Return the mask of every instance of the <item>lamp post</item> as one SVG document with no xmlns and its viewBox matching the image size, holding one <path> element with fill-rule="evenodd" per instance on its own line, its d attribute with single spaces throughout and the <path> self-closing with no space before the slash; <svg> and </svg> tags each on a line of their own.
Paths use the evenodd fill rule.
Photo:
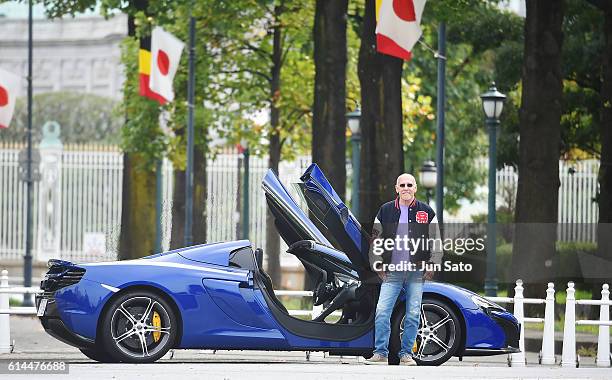
<svg viewBox="0 0 612 380">
<path fill-rule="evenodd" d="M 431 190 L 436 187 L 437 183 L 437 169 L 435 163 L 430 160 L 426 160 L 423 164 L 419 172 L 419 181 L 421 185 L 425 188 L 426 194 L 427 204 L 430 204 Z"/>
<path fill-rule="evenodd" d="M 499 118 L 501 114 L 506 96 L 498 91 L 493 81 L 489 90 L 480 96 L 482 101 L 484 111 L 489 135 L 489 160 L 488 183 L 488 214 L 487 237 L 487 266 L 485 282 L 485 292 L 486 296 L 497 296 L 496 261 L 496 147 L 497 129 L 500 124 Z"/>
<path fill-rule="evenodd" d="M 359 192 L 360 170 L 360 148 L 361 144 L 360 123 L 361 112 L 358 105 L 355 110 L 346 114 L 349 129 L 351 132 L 352 156 L 352 166 L 353 172 L 352 189 L 351 210 L 355 218 L 359 219 Z"/>
</svg>

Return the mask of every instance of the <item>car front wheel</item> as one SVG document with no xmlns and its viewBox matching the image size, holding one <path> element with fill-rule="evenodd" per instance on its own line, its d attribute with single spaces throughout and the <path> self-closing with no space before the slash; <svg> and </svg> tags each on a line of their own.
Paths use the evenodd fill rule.
<svg viewBox="0 0 612 380">
<path fill-rule="evenodd" d="M 459 347 L 461 339 L 461 325 L 458 317 L 453 309 L 443 301 L 431 298 L 424 298 L 421 305 L 420 322 L 416 338 L 416 343 L 413 349 L 413 356 L 418 365 L 429 366 L 437 366 L 442 364 L 451 358 L 457 351 Z M 392 321 L 392 328 L 389 349 L 392 359 L 398 360 L 397 355 L 400 349 L 401 338 L 404 332 L 403 325 L 405 314 L 405 308 L 401 307 L 394 315 Z"/>
<path fill-rule="evenodd" d="M 101 327 L 102 339 L 105 351 L 118 361 L 138 363 L 154 362 L 166 354 L 176 341 L 177 335 L 177 319 L 168 302 L 154 292 L 146 291 L 129 291 L 112 301 L 104 314 Z"/>
</svg>

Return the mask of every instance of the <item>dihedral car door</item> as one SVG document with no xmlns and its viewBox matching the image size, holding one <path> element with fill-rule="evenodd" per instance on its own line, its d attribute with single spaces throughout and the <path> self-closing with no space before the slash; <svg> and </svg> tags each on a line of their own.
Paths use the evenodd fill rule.
<svg viewBox="0 0 612 380">
<path fill-rule="evenodd" d="M 304 240 L 312 240 L 320 244 L 331 247 L 332 245 L 328 240 L 311 221 L 302 210 L 291 196 L 276 174 L 272 170 L 268 170 L 262 182 L 262 184 L 268 206 L 275 217 L 275 224 L 279 233 L 287 245 L 290 246 L 294 243 Z"/>
<path fill-rule="evenodd" d="M 366 271 L 370 270 L 368 257 L 369 243 L 369 236 L 362 229 L 359 223 L 332 187 L 319 167 L 313 162 L 301 177 L 302 183 L 300 187 L 310 211 L 316 220 L 323 234 L 332 242 L 333 246 L 346 254 L 352 263 Z"/>
<path fill-rule="evenodd" d="M 326 237 L 308 217 L 295 201 L 273 171 L 269 170 L 263 180 L 263 187 L 268 205 L 275 218 L 275 226 L 283 239 L 290 248 L 288 252 L 295 255 L 300 260 L 331 272 L 340 272 L 350 275 L 361 268 L 355 266 L 354 262 L 342 252 L 338 252 Z M 338 266 L 343 267 L 340 271 Z"/>
</svg>

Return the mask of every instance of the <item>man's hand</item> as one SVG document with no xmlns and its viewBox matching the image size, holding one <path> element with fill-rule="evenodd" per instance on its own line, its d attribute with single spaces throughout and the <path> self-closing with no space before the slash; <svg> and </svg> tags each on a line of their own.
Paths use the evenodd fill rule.
<svg viewBox="0 0 612 380">
<path fill-rule="evenodd" d="M 386 272 L 382 271 L 376 271 L 376 273 L 380 279 L 381 281 L 385 281 L 386 279 Z"/>
<path fill-rule="evenodd" d="M 423 275 L 423 279 L 426 281 L 432 280 L 434 275 L 434 271 L 428 270 Z"/>
</svg>

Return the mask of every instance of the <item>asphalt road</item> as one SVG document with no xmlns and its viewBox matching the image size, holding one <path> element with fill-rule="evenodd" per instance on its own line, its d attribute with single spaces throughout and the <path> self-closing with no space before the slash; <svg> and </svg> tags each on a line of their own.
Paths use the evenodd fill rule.
<svg viewBox="0 0 612 380">
<path fill-rule="evenodd" d="M 473 379 L 612 379 L 612 368 L 595 368 L 593 358 L 582 358 L 581 368 L 562 368 L 558 366 L 543 366 L 537 364 L 537 354 L 527 353 L 528 366 L 524 368 L 508 367 L 505 356 L 466 358 L 461 362 L 454 358 L 441 367 L 432 367 L 365 366 L 356 357 L 325 357 L 319 353 L 312 354 L 308 361 L 304 352 L 220 351 L 216 352 L 197 350 L 175 350 L 157 363 L 143 365 L 123 364 L 101 364 L 89 360 L 77 350 L 54 339 L 44 332 L 37 319 L 28 317 L 11 317 L 11 331 L 15 346 L 12 354 L 0 354 L 0 360 L 47 360 L 66 361 L 69 365 L 69 375 L 9 375 L 10 378 L 47 379 L 153 379 L 246 379 L 348 379 L 352 380 L 365 379 Z M 0 373 L 0 378 L 8 377 Z"/>
</svg>

